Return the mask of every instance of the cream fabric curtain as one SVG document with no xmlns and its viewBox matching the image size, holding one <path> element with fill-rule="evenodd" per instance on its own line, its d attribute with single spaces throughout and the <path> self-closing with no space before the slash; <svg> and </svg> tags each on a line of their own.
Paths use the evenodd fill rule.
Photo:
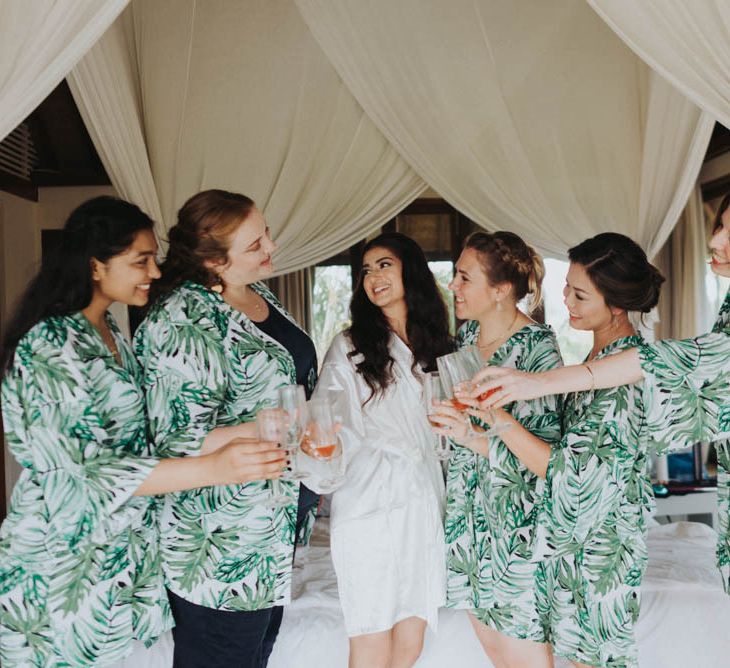
<svg viewBox="0 0 730 668">
<path fill-rule="evenodd" d="M 131 14 L 106 35 L 71 74 L 72 90 L 116 188 L 161 220 L 163 233 L 173 223 L 176 210 L 192 193 L 216 186 L 250 195 L 264 212 L 280 248 L 274 259 L 280 274 L 309 266 L 338 252 L 372 232 L 415 198 L 426 186 L 383 137 L 350 94 L 318 46 L 290 0 L 219 0 L 210 3 L 191 0 L 145 0 L 132 3 Z"/>
<path fill-rule="evenodd" d="M 154 220 L 159 222 L 163 220 L 157 189 L 150 165 L 144 131 L 142 103 L 131 9 L 127 9 L 66 78 L 78 108 L 107 172 L 119 195 L 137 204 Z M 157 230 L 161 241 L 165 238 Z"/>
<path fill-rule="evenodd" d="M 0 141 L 6 136 L 32 112 L 36 107 L 61 81 L 75 64 L 104 32 L 124 8 L 129 0 L 0 0 Z"/>
<path fill-rule="evenodd" d="M 711 114 L 725 126 L 730 128 L 730 7 L 727 0 L 703 0 L 699 1 L 675 0 L 586 0 L 598 14 L 633 51 L 696 104 Z"/>
<path fill-rule="evenodd" d="M 306 23 L 348 87 L 385 136 L 428 183 L 461 212 L 487 228 L 507 228 L 519 233 L 549 255 L 561 256 L 571 243 L 609 228 L 629 234 L 653 255 L 663 244 L 682 209 L 699 170 L 713 122 L 645 65 L 612 33 L 583 0 L 523 0 L 519 3 L 496 3 L 489 0 L 435 0 L 426 4 L 415 0 L 339 0 L 295 0 Z"/>
<path fill-rule="evenodd" d="M 278 276 L 267 281 L 270 288 L 277 296 L 284 306 L 299 324 L 310 334 L 312 330 L 312 296 L 313 272 L 312 268 L 306 268 L 301 270 Z"/>
<path fill-rule="evenodd" d="M 693 190 L 678 223 L 658 257 L 658 265 L 667 279 L 663 287 L 659 305 L 659 321 L 657 327 L 657 338 L 686 338 L 693 337 L 709 329 L 714 314 L 710 314 L 705 291 L 705 280 L 707 256 L 707 234 L 701 189 L 697 185 Z"/>
</svg>

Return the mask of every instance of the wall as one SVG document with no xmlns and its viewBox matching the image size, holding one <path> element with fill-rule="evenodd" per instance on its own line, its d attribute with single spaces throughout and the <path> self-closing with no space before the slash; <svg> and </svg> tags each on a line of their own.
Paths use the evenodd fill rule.
<svg viewBox="0 0 730 668">
<path fill-rule="evenodd" d="M 39 202 L 32 202 L 4 192 L 0 193 L 0 327 L 4 324 L 16 301 L 20 296 L 39 265 L 41 256 L 41 229 L 61 229 L 70 212 L 84 200 L 103 194 L 114 194 L 114 190 L 109 186 L 46 188 L 39 190 Z M 21 468 L 4 447 L 6 488 L 8 498 Z"/>
</svg>

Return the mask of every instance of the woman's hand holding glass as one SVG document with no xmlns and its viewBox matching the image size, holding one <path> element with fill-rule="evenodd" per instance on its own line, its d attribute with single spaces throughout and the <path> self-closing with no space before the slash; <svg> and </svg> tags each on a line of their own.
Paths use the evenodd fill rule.
<svg viewBox="0 0 730 668">
<path fill-rule="evenodd" d="M 281 477 L 287 465 L 286 454 L 278 443 L 265 440 L 242 438 L 235 438 L 211 454 L 205 457 L 212 461 L 214 469 L 213 478 L 217 484 L 241 484 L 258 480 L 277 479 Z"/>
<path fill-rule="evenodd" d="M 509 424 L 498 420 L 496 415 L 491 413 L 489 408 L 483 409 L 479 402 L 488 398 L 486 390 L 480 392 L 474 382 L 474 378 L 481 375 L 486 378 L 494 367 L 482 367 L 482 360 L 477 348 L 472 346 L 450 354 L 437 358 L 437 364 L 443 378 L 447 396 L 451 397 L 451 402 L 454 407 L 467 415 L 475 417 L 490 425 L 490 428 L 479 433 L 479 435 L 492 436 L 501 433 Z M 469 435 L 474 436 L 475 432 L 469 419 Z M 474 412 L 481 407 L 482 411 Z"/>
<path fill-rule="evenodd" d="M 463 397 L 469 400 L 470 405 L 474 406 L 486 411 L 503 407 L 515 401 L 525 401 L 550 394 L 543 373 L 529 373 L 510 368 L 498 367 L 485 367 L 475 374 L 471 381 L 471 387 L 464 392 Z"/>
<path fill-rule="evenodd" d="M 323 494 L 333 491 L 341 485 L 344 480 L 344 461 L 341 442 L 337 434 L 338 426 L 333 417 L 330 400 L 323 398 L 315 398 L 307 402 L 308 418 L 301 445 L 302 453 L 310 458 L 309 464 L 318 479 L 317 487 Z"/>
<path fill-rule="evenodd" d="M 285 414 L 287 418 L 287 423 L 283 446 L 288 452 L 292 468 L 288 474 L 288 479 L 301 480 L 307 478 L 309 474 L 297 466 L 297 457 L 304 434 L 308 418 L 308 412 L 305 392 L 303 385 L 287 385 L 278 390 L 278 406 Z"/>
<path fill-rule="evenodd" d="M 434 447 L 434 452 L 437 458 L 442 461 L 449 459 L 450 455 L 450 445 L 447 437 L 450 436 L 449 429 L 440 418 L 440 413 L 445 405 L 451 403 L 445 401 L 445 394 L 442 381 L 439 372 L 427 372 L 424 377 L 424 387 L 423 396 L 426 412 L 431 426 L 437 435 Z M 459 412 L 452 408 L 453 412 L 458 413 Z"/>
<path fill-rule="evenodd" d="M 256 418 L 260 439 L 274 442 L 282 446 L 286 442 L 289 418 L 284 410 L 276 408 L 267 408 L 259 411 Z M 269 500 L 269 505 L 273 508 L 285 507 L 296 503 L 297 498 L 286 493 L 285 489 L 279 481 L 272 479 L 271 486 L 272 496 Z M 287 479 L 289 475 L 288 467 L 292 464 L 287 452 L 287 468 L 286 475 L 282 475 L 281 479 Z"/>
</svg>

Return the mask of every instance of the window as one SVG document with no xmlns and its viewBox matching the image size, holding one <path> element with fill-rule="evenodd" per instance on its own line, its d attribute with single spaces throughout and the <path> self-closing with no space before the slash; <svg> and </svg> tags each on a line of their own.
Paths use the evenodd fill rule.
<svg viewBox="0 0 730 668">
<path fill-rule="evenodd" d="M 349 315 L 349 306 L 352 294 L 351 265 L 333 264 L 325 266 L 316 266 L 314 272 L 312 310 L 312 335 L 320 365 L 333 338 L 350 324 Z"/>
</svg>

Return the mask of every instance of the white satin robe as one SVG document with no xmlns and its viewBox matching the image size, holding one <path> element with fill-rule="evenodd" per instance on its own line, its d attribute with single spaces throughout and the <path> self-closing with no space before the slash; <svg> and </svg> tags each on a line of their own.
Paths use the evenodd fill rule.
<svg viewBox="0 0 730 668">
<path fill-rule="evenodd" d="M 325 359 L 314 396 L 326 396 L 332 401 L 335 414 L 343 426 L 341 433 L 346 463 L 345 483 L 333 494 L 331 510 L 331 547 L 347 634 L 352 636 L 388 630 L 397 622 L 412 616 L 421 617 L 435 630 L 438 610 L 445 603 L 444 486 L 443 469 L 433 453 L 434 435 L 429 426 L 422 398 L 422 383 L 410 370 L 413 359 L 410 349 L 394 334 L 391 339 L 390 352 L 395 361 L 393 370 L 395 381 L 385 392 L 366 402 L 371 392 L 355 367 L 358 358 L 347 358 L 352 345 L 346 335 L 340 334 L 334 339 Z"/>
</svg>

